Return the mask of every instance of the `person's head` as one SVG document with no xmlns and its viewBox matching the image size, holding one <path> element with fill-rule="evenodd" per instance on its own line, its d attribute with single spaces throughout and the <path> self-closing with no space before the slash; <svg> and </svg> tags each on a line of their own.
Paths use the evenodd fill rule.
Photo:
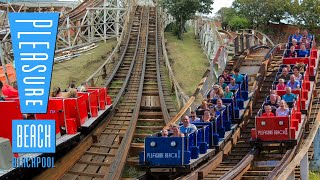
<svg viewBox="0 0 320 180">
<path fill-rule="evenodd" d="M 308 31 L 307 30 L 303 30 L 302 33 L 303 36 L 306 37 L 308 36 Z"/>
<path fill-rule="evenodd" d="M 219 83 L 222 84 L 225 82 L 223 77 L 220 77 L 219 79 Z"/>
<path fill-rule="evenodd" d="M 230 81 L 233 86 L 236 82 L 235 83 L 235 78 L 231 77 L 230 80 Z"/>
<path fill-rule="evenodd" d="M 196 119 L 196 115 L 195 111 L 191 111 L 190 116 L 192 120 L 195 120 Z"/>
<path fill-rule="evenodd" d="M 229 75 L 229 71 L 228 70 L 224 70 L 223 72 L 223 76 L 226 77 Z"/>
<path fill-rule="evenodd" d="M 87 82 L 83 82 L 82 81 L 81 86 L 87 86 Z"/>
<path fill-rule="evenodd" d="M 294 52 L 295 50 L 295 46 L 291 46 L 290 49 L 291 52 Z"/>
<path fill-rule="evenodd" d="M 220 86 L 218 85 L 214 85 L 213 88 L 214 91 L 217 92 L 219 91 Z"/>
<path fill-rule="evenodd" d="M 269 114 L 270 114 L 270 113 L 272 110 L 271 106 L 269 105 L 268 105 L 264 107 L 266 113 Z"/>
<path fill-rule="evenodd" d="M 291 94 L 291 90 L 292 92 L 291 88 L 292 87 L 286 87 L 286 94 Z"/>
<path fill-rule="evenodd" d="M 295 45 L 297 44 L 297 40 L 296 39 L 292 39 L 292 44 Z"/>
<path fill-rule="evenodd" d="M 282 70 L 282 74 L 286 76 L 288 74 L 288 70 L 285 66 Z"/>
<path fill-rule="evenodd" d="M 210 112 L 208 108 L 207 110 L 204 111 L 204 116 L 210 116 Z"/>
<path fill-rule="evenodd" d="M 284 80 L 282 77 L 280 80 L 279 78 L 279 84 L 282 85 L 283 85 L 285 81 Z"/>
<path fill-rule="evenodd" d="M 217 106 L 220 107 L 224 104 L 223 103 L 221 99 L 218 99 L 217 102 Z"/>
<path fill-rule="evenodd" d="M 275 94 L 271 94 L 270 97 L 270 102 L 274 104 L 275 102 L 276 104 L 277 98 Z"/>
<path fill-rule="evenodd" d="M 162 137 L 168 137 L 168 130 L 165 128 L 163 128 L 161 132 Z"/>
<path fill-rule="evenodd" d="M 302 43 L 307 43 L 307 38 L 306 37 L 302 37 L 301 42 Z"/>
<path fill-rule="evenodd" d="M 239 73 L 239 68 L 235 68 L 234 71 L 237 76 Z"/>
<path fill-rule="evenodd" d="M 190 121 L 189 122 L 189 117 L 187 116 L 183 116 L 181 122 L 183 123 L 183 127 L 184 125 L 185 127 L 189 125 Z"/>
<path fill-rule="evenodd" d="M 287 103 L 283 100 L 281 100 L 279 104 L 280 109 L 281 108 L 285 108 L 284 109 L 288 108 Z"/>
<path fill-rule="evenodd" d="M 180 129 L 178 125 L 174 124 L 172 124 L 171 127 L 172 130 L 174 135 L 179 135 L 180 133 Z"/>
<path fill-rule="evenodd" d="M 277 95 L 277 91 L 272 89 L 271 91 L 270 89 L 270 95 L 275 94 L 273 95 Z"/>
<path fill-rule="evenodd" d="M 210 121 L 211 115 L 210 116 L 210 111 L 209 110 L 205 110 L 204 113 L 203 120 L 206 121 Z"/>
<path fill-rule="evenodd" d="M 77 97 L 77 93 L 76 89 L 70 89 L 67 93 L 67 98 L 76 98 Z"/>
<path fill-rule="evenodd" d="M 73 82 L 69 84 L 69 88 L 75 88 L 75 84 Z"/>
<path fill-rule="evenodd" d="M 61 91 L 60 87 L 54 87 L 52 92 L 51 95 L 52 97 L 56 97 Z"/>
<path fill-rule="evenodd" d="M 207 101 L 205 100 L 202 101 L 202 106 L 205 107 L 207 106 Z"/>
<path fill-rule="evenodd" d="M 225 89 L 226 92 L 230 92 L 230 87 L 228 86 L 226 86 Z"/>
<path fill-rule="evenodd" d="M 290 82 L 293 83 L 295 82 L 295 76 L 292 74 L 290 77 Z"/>
<path fill-rule="evenodd" d="M 170 125 L 169 123 L 169 130 L 173 132 L 173 125 L 175 125 L 171 123 Z"/>
<path fill-rule="evenodd" d="M 300 49 L 304 51 L 305 49 L 306 51 L 306 47 L 304 43 L 302 43 L 300 47 Z"/>
<path fill-rule="evenodd" d="M 293 67 L 293 72 L 296 76 L 299 75 L 299 68 L 296 66 Z"/>
<path fill-rule="evenodd" d="M 299 29 L 295 31 L 295 35 L 299 35 L 300 32 Z"/>
</svg>

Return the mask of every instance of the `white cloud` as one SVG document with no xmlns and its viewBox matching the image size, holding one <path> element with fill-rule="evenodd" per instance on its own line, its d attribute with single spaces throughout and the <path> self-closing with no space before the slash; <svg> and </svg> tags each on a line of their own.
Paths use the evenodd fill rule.
<svg viewBox="0 0 320 180">
<path fill-rule="evenodd" d="M 215 0 L 213 6 L 213 10 L 211 14 L 209 15 L 211 16 L 215 15 L 215 13 L 219 10 L 221 9 L 219 8 L 226 7 L 231 7 L 234 0 Z"/>
</svg>

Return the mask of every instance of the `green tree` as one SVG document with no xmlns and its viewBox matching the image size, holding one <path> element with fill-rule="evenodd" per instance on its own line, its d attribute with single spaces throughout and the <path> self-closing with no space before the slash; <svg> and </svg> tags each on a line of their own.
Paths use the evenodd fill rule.
<svg viewBox="0 0 320 180">
<path fill-rule="evenodd" d="M 267 26 L 270 22 L 279 22 L 286 17 L 286 15 L 289 10 L 291 0 L 236 0 L 233 2 L 233 6 L 238 15 L 242 16 L 248 19 L 253 28 L 263 28 Z"/>
<path fill-rule="evenodd" d="M 234 9 L 235 8 L 231 8 L 223 7 L 219 10 L 218 10 L 216 14 L 218 19 L 221 23 L 222 27 L 222 29 L 226 30 L 228 25 L 229 25 L 230 20 L 235 16 L 236 16 L 236 13 Z"/>
<path fill-rule="evenodd" d="M 299 2 L 298 0 L 294 0 L 291 5 L 290 13 L 294 18 L 294 23 L 305 27 L 311 30 L 317 29 L 320 25 L 320 1 L 318 0 L 303 0 Z"/>
<path fill-rule="evenodd" d="M 233 16 L 231 20 L 229 21 L 229 25 L 231 29 L 232 30 L 234 31 L 247 28 L 250 26 L 249 21 L 245 18 L 237 16 Z"/>
<path fill-rule="evenodd" d="M 213 10 L 211 5 L 213 4 L 214 0 L 162 0 L 162 4 L 175 19 L 176 21 L 177 32 L 178 38 L 182 40 L 183 39 L 184 27 L 187 20 L 193 19 L 195 15 L 197 12 L 202 13 L 209 13 Z"/>
</svg>

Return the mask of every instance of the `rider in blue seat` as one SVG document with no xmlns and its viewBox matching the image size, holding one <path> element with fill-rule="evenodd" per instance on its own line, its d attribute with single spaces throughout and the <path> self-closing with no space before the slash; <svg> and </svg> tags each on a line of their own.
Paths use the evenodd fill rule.
<svg viewBox="0 0 320 180">
<path fill-rule="evenodd" d="M 180 131 L 181 133 L 190 134 L 196 131 L 197 129 L 197 127 L 193 124 L 190 123 L 189 118 L 188 116 L 183 116 L 181 121 L 183 124 L 184 125 L 180 126 Z"/>
<path fill-rule="evenodd" d="M 239 84 L 237 84 L 234 77 L 231 77 L 231 80 L 229 84 L 228 85 L 231 91 L 232 90 L 237 90 L 239 88 Z"/>
<path fill-rule="evenodd" d="M 234 69 L 235 74 L 232 76 L 235 80 L 237 82 L 243 82 L 244 78 L 244 76 L 240 74 L 239 73 L 239 69 L 237 68 Z"/>
<path fill-rule="evenodd" d="M 305 44 L 301 44 L 300 48 L 301 48 L 298 53 L 298 57 L 308 57 L 309 55 L 309 51 L 306 49 Z"/>
<path fill-rule="evenodd" d="M 299 42 L 301 41 L 302 36 L 299 31 L 300 30 L 296 30 L 294 36 L 293 34 L 292 39 L 296 39 L 298 43 Z"/>
</svg>

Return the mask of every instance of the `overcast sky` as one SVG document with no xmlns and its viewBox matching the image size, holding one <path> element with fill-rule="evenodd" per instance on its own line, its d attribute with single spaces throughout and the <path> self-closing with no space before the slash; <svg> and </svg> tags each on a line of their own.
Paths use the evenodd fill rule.
<svg viewBox="0 0 320 180">
<path fill-rule="evenodd" d="M 211 16 L 215 15 L 215 14 L 220 8 L 225 7 L 229 7 L 233 4 L 231 3 L 235 0 L 215 0 L 213 6 L 214 10 L 213 8 L 212 14 L 209 15 Z"/>
</svg>

